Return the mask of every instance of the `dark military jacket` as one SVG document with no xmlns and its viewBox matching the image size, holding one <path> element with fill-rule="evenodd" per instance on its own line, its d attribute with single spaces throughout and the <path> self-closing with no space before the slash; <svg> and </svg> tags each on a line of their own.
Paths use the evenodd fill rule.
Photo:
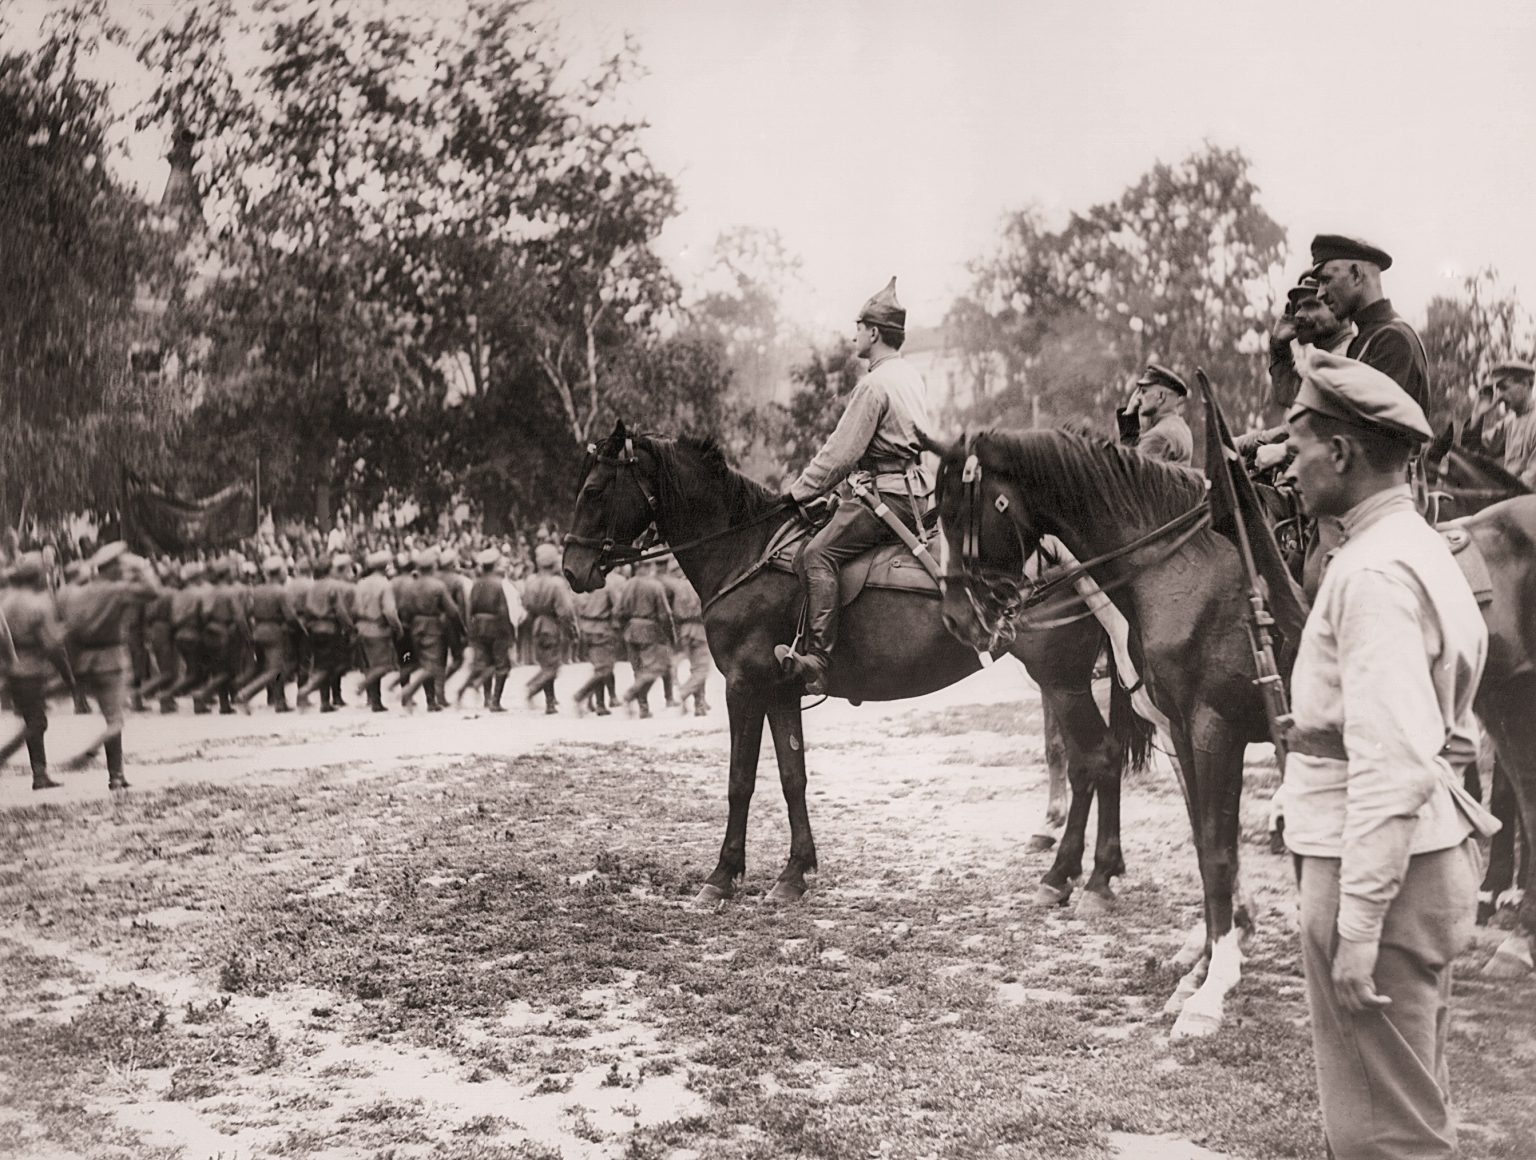
<svg viewBox="0 0 1536 1160">
<path fill-rule="evenodd" d="M 1360 331 L 1348 346 L 1347 357 L 1363 362 L 1391 378 L 1428 413 L 1430 386 L 1426 352 L 1419 337 L 1410 324 L 1394 311 L 1389 300 L 1383 298 L 1359 311 L 1350 319 Z"/>
</svg>

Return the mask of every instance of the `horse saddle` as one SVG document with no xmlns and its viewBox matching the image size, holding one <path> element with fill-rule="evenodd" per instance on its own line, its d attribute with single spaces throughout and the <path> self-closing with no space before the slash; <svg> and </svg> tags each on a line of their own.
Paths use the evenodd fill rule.
<svg viewBox="0 0 1536 1160">
<path fill-rule="evenodd" d="M 845 607 L 851 603 L 867 588 L 920 592 L 938 598 L 940 594 L 937 583 L 904 543 L 892 542 L 876 546 L 842 565 L 839 571 L 840 604 Z M 795 521 L 784 529 L 769 550 L 767 568 L 793 574 L 796 560 L 816 529 L 800 521 Z M 930 510 L 924 517 L 925 538 L 931 539 L 937 527 L 937 510 Z"/>
<path fill-rule="evenodd" d="M 1468 529 L 1457 520 L 1449 523 L 1438 525 L 1436 530 L 1441 534 L 1465 576 L 1480 607 L 1485 606 L 1492 601 L 1493 589 L 1491 574 L 1481 551 Z"/>
</svg>

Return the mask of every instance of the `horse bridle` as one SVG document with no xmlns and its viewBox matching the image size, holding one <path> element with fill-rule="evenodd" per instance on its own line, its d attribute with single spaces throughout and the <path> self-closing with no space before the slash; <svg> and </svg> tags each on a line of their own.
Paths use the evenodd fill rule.
<svg viewBox="0 0 1536 1160">
<path fill-rule="evenodd" d="M 598 549 L 597 569 L 605 574 L 615 566 L 640 563 L 689 550 L 775 517 L 792 505 L 788 500 L 772 505 L 752 519 L 680 544 L 662 544 L 643 548 L 631 543 L 622 544 L 617 541 L 616 514 L 613 505 L 609 504 L 607 527 L 603 538 L 568 533 L 563 539 L 564 544 Z M 587 455 L 578 489 L 578 496 L 593 468 L 600 463 L 613 465 L 616 476 L 625 475 L 632 481 L 644 499 L 652 520 L 641 533 L 642 538 L 649 532 L 653 543 L 659 538 L 661 516 L 656 496 L 638 467 L 633 438 L 626 436 L 622 452 L 616 455 L 605 454 L 594 442 L 587 445 Z"/>
<path fill-rule="evenodd" d="M 1025 615 L 1102 565 L 1125 558 L 1168 537 L 1174 537 L 1148 567 L 1170 557 L 1210 522 L 1210 506 L 1205 500 L 1129 543 L 1077 564 L 1047 579 L 1028 580 L 1023 571 L 1029 559 L 1041 553 L 1039 538 L 1031 551 L 1013 518 L 1006 521 L 1021 551 L 1020 573 L 984 566 L 981 545 L 981 529 L 984 516 L 982 487 L 983 469 L 975 449 L 976 436 L 967 439 L 961 476 L 963 516 L 959 573 L 946 575 L 944 582 L 960 584 L 979 622 L 996 644 L 1010 642 L 1021 628 L 1039 630 L 1065 626 L 1095 615 L 1086 605 L 1073 613 L 1050 617 Z M 1131 573 L 1098 585 L 1106 593 L 1126 584 L 1132 577 Z M 1010 506 L 1008 497 L 999 490 L 991 506 L 1005 516 Z M 1063 605 L 1083 605 L 1075 590 L 1069 593 Z M 983 599 L 976 596 L 978 586 L 986 591 Z"/>
<path fill-rule="evenodd" d="M 595 442 L 587 445 L 587 455 L 578 489 L 579 494 L 592 470 L 600 463 L 613 465 L 616 477 L 627 476 L 640 492 L 652 517 L 647 530 L 657 528 L 660 516 L 655 496 L 638 470 L 633 438 L 626 436 L 621 453 L 616 455 L 605 454 Z M 647 558 L 646 551 L 631 543 L 621 544 L 616 541 L 616 508 L 610 502 L 607 526 L 604 537 L 586 536 L 569 533 L 562 538 L 565 545 L 598 549 L 597 568 L 604 573 L 621 564 L 638 562 Z M 655 556 L 665 555 L 671 548 L 654 552 Z"/>
</svg>

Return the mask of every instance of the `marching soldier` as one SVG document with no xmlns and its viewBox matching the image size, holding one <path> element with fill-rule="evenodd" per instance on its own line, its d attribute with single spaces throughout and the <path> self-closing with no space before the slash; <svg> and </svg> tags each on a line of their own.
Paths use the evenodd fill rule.
<svg viewBox="0 0 1536 1160">
<path fill-rule="evenodd" d="M 623 588 L 614 616 L 625 641 L 633 647 L 636 658 L 635 681 L 622 697 L 625 705 L 636 704 L 640 718 L 651 717 L 648 701 L 649 690 L 671 664 L 671 652 L 677 637 L 667 590 L 657 578 L 655 561 L 646 561 L 637 566 L 636 573 Z"/>
<path fill-rule="evenodd" d="M 408 624 L 416 670 L 402 691 L 402 707 L 412 708 L 415 691 L 427 685 L 428 710 L 434 712 L 446 709 L 447 635 L 451 628 L 461 633 L 465 631 L 458 608 L 445 584 L 435 571 L 438 560 L 437 549 L 425 549 L 414 557 L 416 575 L 396 604 L 401 618 Z"/>
<path fill-rule="evenodd" d="M 472 583 L 467 600 L 469 616 L 469 645 L 473 652 L 473 665 L 464 686 L 460 688 L 458 700 L 462 701 L 464 689 L 485 682 L 485 705 L 491 712 L 503 712 L 502 695 L 511 669 L 511 652 L 515 644 L 513 611 L 507 599 L 507 584 L 499 569 L 502 554 L 495 548 L 486 548 L 475 557 L 482 573 Z"/>
<path fill-rule="evenodd" d="M 56 788 L 61 784 L 49 776 L 44 736 L 47 729 L 47 686 L 56 671 L 69 685 L 74 685 L 63 627 L 53 596 L 48 592 L 46 562 L 41 552 L 30 552 L 21 556 L 12 570 L 9 586 L 0 591 L 0 615 L 9 630 L 11 646 L 7 651 L 8 668 L 5 675 L 12 708 L 23 724 L 21 730 L 0 749 L 6 757 L 24 743 L 28 750 L 33 776 L 33 790 Z"/>
<path fill-rule="evenodd" d="M 292 634 L 294 657 L 295 677 L 301 686 L 308 682 L 312 673 L 312 644 L 305 625 L 305 611 L 307 607 L 309 594 L 315 582 L 313 575 L 313 563 L 309 557 L 301 555 L 293 564 L 292 572 L 286 584 L 292 603 L 300 618 L 300 628 Z M 297 696 L 296 702 L 299 708 L 307 707 L 307 697 Z"/>
<path fill-rule="evenodd" d="M 84 586 L 89 582 L 91 575 L 89 562 L 83 558 L 65 563 L 63 574 L 65 582 L 55 593 L 55 599 L 61 619 L 68 625 L 72 603 L 82 594 Z M 72 693 L 75 715 L 90 715 L 92 710 L 82 690 L 76 685 Z M 71 653 L 71 666 L 74 659 Z"/>
<path fill-rule="evenodd" d="M 310 693 L 320 690 L 322 713 L 335 712 L 338 708 L 334 698 L 336 683 L 349 666 L 354 628 L 354 592 L 350 581 L 352 561 L 347 553 L 338 553 L 332 560 L 329 575 L 315 580 L 306 597 L 304 617 L 311 644 L 313 660 L 310 678 L 299 691 L 298 700 L 302 706 Z"/>
<path fill-rule="evenodd" d="M 1315 351 L 1303 367 L 1301 388 L 1288 420 L 1296 456 L 1286 474 L 1312 516 L 1337 520 L 1344 532 L 1309 613 L 1294 668 L 1285 839 L 1298 861 L 1301 941 L 1324 1127 L 1331 1154 L 1343 1160 L 1385 1157 L 1450 1157 L 1456 1153 L 1455 1128 L 1449 1113 L 1445 1051 L 1453 960 L 1471 936 L 1480 874 L 1472 830 L 1483 829 L 1488 815 L 1460 786 L 1461 767 L 1477 757 L 1479 733 L 1472 706 L 1487 652 L 1487 631 L 1476 601 L 1444 541 L 1418 514 L 1405 479 L 1409 459 L 1432 434 L 1421 408 L 1386 375 L 1359 362 Z"/>
<path fill-rule="evenodd" d="M 1344 354 L 1382 372 L 1401 387 L 1426 414 L 1431 410 L 1429 373 L 1424 345 L 1414 328 L 1396 312 L 1381 290 L 1381 274 L 1392 266 L 1392 258 L 1386 251 L 1361 240 L 1335 235 L 1317 235 L 1312 241 L 1311 254 L 1320 297 L 1338 319 L 1353 323 L 1358 330 Z"/>
<path fill-rule="evenodd" d="M 712 662 L 704 626 L 702 605 L 698 595 L 676 561 L 672 558 L 662 579 L 667 589 L 677 637 L 678 654 L 687 660 L 689 667 L 688 679 L 679 692 L 677 700 L 686 714 L 688 699 L 693 698 L 695 717 L 706 717 L 709 712 L 705 689 Z"/>
<path fill-rule="evenodd" d="M 118 540 L 100 548 L 91 561 L 93 578 L 70 604 L 65 629 L 73 651 L 75 680 L 81 695 L 93 698 L 101 710 L 106 729 L 71 764 L 81 764 L 99 749 L 105 752 L 109 790 L 129 788 L 124 773 L 123 748 L 124 670 L 127 664 L 123 635 L 129 605 L 144 605 L 157 596 L 159 585 L 147 560 L 127 554 L 127 544 Z"/>
<path fill-rule="evenodd" d="M 590 678 L 574 693 L 575 710 L 579 716 L 589 707 L 600 717 L 611 714 L 604 700 L 611 684 L 619 646 L 614 620 L 615 594 L 619 587 L 604 583 L 604 587 L 573 596 L 580 635 L 593 670 Z"/>
<path fill-rule="evenodd" d="M 530 703 L 542 692 L 545 699 L 545 714 L 558 712 L 555 690 L 555 682 L 562 664 L 567 641 L 575 638 L 579 631 L 570 587 L 559 573 L 560 552 L 552 543 L 540 543 L 535 550 L 536 572 L 525 581 L 522 599 L 525 610 L 531 620 L 534 658 L 540 669 L 527 685 L 527 698 Z"/>
<path fill-rule="evenodd" d="M 402 608 L 403 595 L 415 580 L 415 567 L 412 553 L 402 549 L 395 555 L 395 574 L 389 580 L 401 626 L 401 633 L 397 641 L 398 683 L 403 686 L 408 680 L 415 666 L 410 635 L 410 617 Z M 383 685 L 381 681 L 380 689 L 382 697 Z"/>
<path fill-rule="evenodd" d="M 1176 373 L 1161 365 L 1150 362 L 1136 383 L 1134 392 L 1124 411 L 1117 414 L 1122 430 L 1122 441 L 1148 457 L 1174 463 L 1190 463 L 1193 453 L 1193 437 L 1183 412 L 1188 393 L 1187 385 Z M 1133 419 L 1135 430 L 1131 431 Z"/>
<path fill-rule="evenodd" d="M 210 569 L 213 581 L 202 597 L 202 661 L 207 680 L 194 694 L 194 700 L 206 704 L 217 693 L 220 714 L 227 715 L 236 712 L 230 699 L 236 690 L 250 633 L 246 617 L 243 590 L 236 584 L 236 566 L 232 560 L 226 558 L 215 560 Z"/>
<path fill-rule="evenodd" d="M 856 321 L 855 355 L 869 361 L 869 370 L 854 391 L 835 430 L 788 491 L 787 498 L 800 504 L 831 492 L 852 475 L 872 491 L 880 493 L 890 507 L 916 532 L 932 491 L 932 482 L 920 462 L 919 434 L 930 428 L 926 390 L 921 374 L 901 357 L 906 313 L 896 298 L 894 276 L 885 288 L 866 302 Z M 838 574 L 842 563 L 896 537 L 875 512 L 846 489 L 841 503 L 827 524 L 815 534 L 800 555 L 797 566 L 806 595 L 806 637 L 804 653 L 781 644 L 774 650 L 785 673 L 803 680 L 807 694 L 825 693 L 827 672 L 837 635 L 840 606 Z"/>
<path fill-rule="evenodd" d="M 285 713 L 291 711 L 286 699 L 286 683 L 294 677 L 293 639 L 301 630 L 298 613 L 286 584 L 286 565 L 282 556 L 272 555 L 262 562 L 266 580 L 251 591 L 248 602 L 252 641 L 258 653 L 257 674 L 237 693 L 236 700 L 244 709 L 255 694 L 264 688 L 270 691 L 269 701 L 276 712 Z"/>
<path fill-rule="evenodd" d="M 382 700 L 382 681 L 398 664 L 397 641 L 403 632 L 392 583 L 386 574 L 392 558 L 388 550 L 370 552 L 365 560 L 366 575 L 356 584 L 356 618 L 365 666 L 363 682 L 371 712 L 383 712 L 387 709 Z"/>
<path fill-rule="evenodd" d="M 203 662 L 203 611 L 210 589 L 205 580 L 204 565 L 198 561 L 188 561 L 181 568 L 182 587 L 171 596 L 170 612 L 174 644 L 181 661 L 182 677 L 162 699 L 161 712 L 174 712 L 176 696 L 201 687 L 208 678 Z M 194 695 L 194 714 L 205 714 L 210 711 L 208 705 Z"/>
</svg>

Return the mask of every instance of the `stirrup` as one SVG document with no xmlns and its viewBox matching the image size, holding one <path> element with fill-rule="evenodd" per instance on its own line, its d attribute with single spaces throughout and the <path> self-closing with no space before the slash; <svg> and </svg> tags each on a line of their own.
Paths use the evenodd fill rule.
<svg viewBox="0 0 1536 1160">
<path fill-rule="evenodd" d="M 797 653 L 790 645 L 781 644 L 776 646 L 774 652 L 782 671 L 788 676 L 800 678 L 804 682 L 806 694 L 816 696 L 825 695 L 827 691 L 826 664 L 814 655 Z"/>
</svg>

